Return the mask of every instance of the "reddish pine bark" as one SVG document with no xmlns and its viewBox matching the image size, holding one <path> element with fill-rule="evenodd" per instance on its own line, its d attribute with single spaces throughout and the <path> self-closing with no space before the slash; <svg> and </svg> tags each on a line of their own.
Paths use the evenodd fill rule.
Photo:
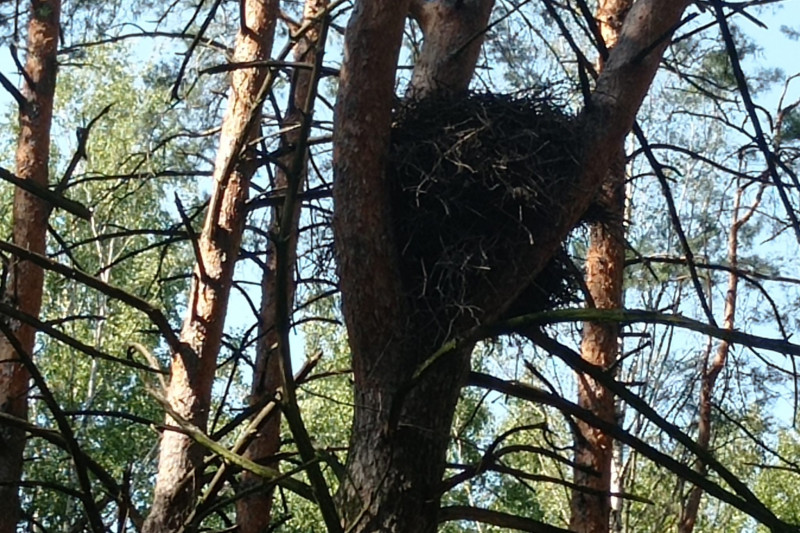
<svg viewBox="0 0 800 533">
<path fill-rule="evenodd" d="M 277 348 L 280 340 L 277 324 L 278 307 L 276 297 L 278 276 L 285 276 L 288 289 L 287 309 L 291 308 L 295 286 L 293 276 L 297 250 L 297 231 L 300 214 L 300 203 L 296 202 L 292 208 L 290 239 L 287 245 L 287 268 L 282 272 L 277 271 L 277 252 L 274 242 L 268 243 L 267 256 L 262 279 L 261 320 L 253 380 L 250 398 L 251 404 L 258 404 L 274 396 L 283 381 L 279 360 L 281 356 Z M 297 69 L 292 80 L 292 97 L 281 128 L 286 131 L 281 144 L 287 148 L 301 146 L 304 141 L 301 137 L 301 125 L 310 91 L 310 84 L 314 82 L 311 69 Z M 270 522 L 273 497 L 273 489 L 252 493 L 237 501 L 237 524 L 241 533 L 259 533 L 267 530 Z M 257 462 L 269 464 L 269 459 L 275 455 L 280 447 L 280 413 L 275 409 L 260 428 L 245 452 L 245 456 Z M 275 190 L 285 190 L 293 182 L 298 191 L 302 190 L 306 176 L 307 157 L 303 156 L 300 168 L 293 168 L 297 161 L 295 151 L 291 150 L 282 160 L 275 173 Z M 307 31 L 295 44 L 294 57 L 298 63 L 314 64 L 317 58 L 320 33 L 317 25 Z M 303 23 L 308 23 L 327 8 L 328 0 L 305 0 Z M 276 206 L 272 212 L 270 235 L 279 234 L 284 209 Z M 263 481 L 252 473 L 242 472 L 241 488 L 245 490 Z"/>
<path fill-rule="evenodd" d="M 395 72 L 409 0 L 371 0 L 357 2 L 347 29 L 334 126 L 334 223 L 343 307 L 353 359 L 355 410 L 347 467 L 348 475 L 339 492 L 343 522 L 353 533 L 371 531 L 400 531 L 398 522 L 408 517 L 409 526 L 421 526 L 420 517 L 423 511 L 419 497 L 407 497 L 394 475 L 382 482 L 382 477 L 396 472 L 397 465 L 392 461 L 389 410 L 407 372 L 399 372 L 402 360 L 413 343 L 405 339 L 408 308 L 403 294 L 390 220 L 389 192 L 384 185 L 384 166 L 391 122 L 391 103 L 394 96 Z M 409 489 L 419 493 L 423 488 L 409 484 Z"/>
<path fill-rule="evenodd" d="M 613 147 L 614 156 L 599 197 L 600 208 L 603 213 L 603 220 L 590 226 L 590 243 L 586 259 L 586 285 L 597 309 L 620 309 L 623 305 L 624 235 L 623 215 L 624 207 L 625 159 L 623 141 L 617 147 Z M 613 444 L 609 436 L 583 422 L 578 422 L 579 435 L 575 443 L 575 467 L 573 471 L 574 482 L 586 490 L 572 490 L 570 530 L 580 533 L 604 533 L 609 530 L 611 505 L 610 497 Z M 581 354 L 586 361 L 607 369 L 615 362 L 619 348 L 619 325 L 611 323 L 588 323 L 584 324 Z M 599 3 L 596 19 L 599 36 L 607 50 L 613 50 L 618 40 L 625 17 L 631 6 L 633 0 L 604 0 Z M 615 421 L 614 395 L 586 375 L 578 375 L 578 404 L 611 424 Z"/>
<path fill-rule="evenodd" d="M 267 68 L 248 68 L 233 70 L 228 106 L 224 119 L 214 172 L 214 188 L 204 226 L 199 239 L 200 258 L 194 272 L 187 313 L 181 333 L 182 351 L 172 355 L 171 377 L 167 393 L 167 401 L 178 416 L 204 429 L 208 419 L 211 390 L 222 336 L 235 263 L 239 253 L 247 212 L 245 204 L 251 179 L 257 167 L 252 148 L 247 144 L 258 135 L 260 111 L 258 96 L 267 76 Z M 166 431 L 162 438 L 157 481 L 153 506 L 144 526 L 145 533 L 177 531 L 191 512 L 199 486 L 204 450 L 188 437 L 178 432 Z M 278 6 L 277 0 L 244 0 L 242 12 L 244 16 L 234 49 L 234 62 L 268 60 L 271 52 Z M 175 424 L 168 415 L 167 424 Z"/>
<path fill-rule="evenodd" d="M 31 84 L 25 83 L 22 92 L 26 102 L 20 109 L 19 116 L 20 129 L 16 154 L 16 171 L 19 178 L 32 181 L 43 187 L 48 187 L 48 170 L 50 151 L 50 136 L 57 71 L 56 53 L 58 44 L 61 0 L 33 0 L 30 4 L 30 18 L 28 26 L 26 72 Z M 2 427 L 0 433 L 3 443 L 0 458 L 0 533 L 14 533 L 20 516 L 17 483 L 21 476 L 25 434 L 21 429 Z M 47 224 L 50 208 L 47 203 L 17 187 L 14 195 L 13 218 L 13 241 L 16 245 L 44 256 Z M 4 336 L 0 340 L 0 404 L 4 412 L 20 418 L 27 418 L 27 397 L 30 377 L 26 368 L 19 363 L 17 354 Z M 24 312 L 32 316 L 38 316 L 41 308 L 43 284 L 43 270 L 27 261 L 14 261 L 10 269 L 5 298 Z M 25 324 L 13 324 L 17 340 L 27 353 L 34 353 L 35 328 Z"/>
</svg>

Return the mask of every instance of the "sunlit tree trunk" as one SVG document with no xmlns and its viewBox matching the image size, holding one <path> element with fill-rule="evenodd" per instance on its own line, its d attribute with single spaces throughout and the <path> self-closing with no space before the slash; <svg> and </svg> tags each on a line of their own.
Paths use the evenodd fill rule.
<svg viewBox="0 0 800 533">
<path fill-rule="evenodd" d="M 19 108 L 19 132 L 16 156 L 16 174 L 20 178 L 47 188 L 50 151 L 50 136 L 57 71 L 56 53 L 59 39 L 60 0 L 35 0 L 30 3 L 30 19 L 28 24 L 26 74 L 22 92 L 25 102 Z M 19 517 L 18 484 L 22 471 L 25 434 L 21 429 L 0 426 L 3 447 L 0 451 L 0 533 L 14 533 Z M 50 208 L 47 203 L 17 187 L 14 195 L 13 218 L 13 243 L 38 254 L 44 254 L 48 219 Z M 4 412 L 20 418 L 26 418 L 29 381 L 29 373 L 18 361 L 18 356 L 6 338 L 0 339 L 0 407 Z M 43 284 L 43 270 L 27 261 L 13 261 L 10 268 L 4 298 L 30 316 L 38 316 L 41 308 Z M 29 354 L 34 351 L 35 328 L 26 324 L 14 324 L 13 328 L 20 345 Z"/>
<path fill-rule="evenodd" d="M 618 147 L 613 148 L 614 155 L 599 196 L 599 202 L 603 220 L 590 226 L 590 243 L 586 258 L 586 284 L 595 306 L 600 309 L 617 309 L 623 307 L 624 231 L 623 219 L 624 207 L 625 160 L 624 146 L 622 142 Z M 582 488 L 572 491 L 570 529 L 580 533 L 603 533 L 609 531 L 610 507 L 611 467 L 613 444 L 609 436 L 582 422 L 578 422 L 580 432 L 575 443 L 575 457 L 574 482 Z M 586 322 L 584 326 L 581 353 L 583 358 L 598 366 L 609 368 L 617 358 L 619 329 L 618 324 Z M 625 17 L 631 6 L 633 0 L 604 0 L 599 3 L 596 19 L 599 36 L 607 50 L 612 50 L 617 43 Z M 612 424 L 615 419 L 615 404 L 613 394 L 587 376 L 578 375 L 578 403 Z M 604 61 L 602 57 L 598 63 L 602 69 Z"/>
<path fill-rule="evenodd" d="M 409 96 L 418 99 L 433 93 L 465 91 L 469 87 L 482 46 L 490 14 L 495 3 L 494 0 L 469 0 L 458 2 L 443 0 L 412 0 L 410 6 L 411 16 L 419 25 L 424 37 L 423 46 L 415 63 L 411 81 L 407 91 Z"/>
<path fill-rule="evenodd" d="M 288 289 L 287 309 L 291 309 L 295 286 L 293 275 L 297 251 L 297 234 L 300 215 L 300 201 L 292 206 L 290 241 L 287 245 L 287 271 L 277 272 L 276 245 L 271 241 L 268 245 L 262 280 L 261 321 L 259 327 L 259 338 L 250 401 L 253 405 L 262 403 L 275 395 L 282 381 L 278 350 L 279 336 L 275 319 L 279 311 L 276 300 L 276 284 L 278 276 L 285 276 Z M 293 77 L 289 108 L 283 120 L 282 129 L 286 132 L 280 145 L 289 151 L 276 169 L 274 186 L 277 193 L 287 189 L 291 181 L 295 183 L 298 191 L 302 191 L 306 177 L 307 157 L 304 153 L 298 160 L 297 150 L 307 151 L 301 128 L 312 83 L 316 83 L 309 68 L 298 68 Z M 237 524 L 241 533 L 257 533 L 266 531 L 270 523 L 273 494 L 273 490 L 259 490 L 237 501 Z M 256 462 L 263 463 L 276 454 L 281 444 L 279 411 L 275 409 L 260 428 L 247 449 L 245 455 Z M 303 34 L 295 45 L 294 58 L 296 62 L 312 66 L 317 59 L 320 34 L 318 23 Z M 327 8 L 328 0 L 306 0 L 303 15 L 303 24 L 308 24 Z M 272 210 L 269 235 L 278 235 L 284 212 L 284 207 L 280 204 Z M 264 481 L 247 471 L 242 474 L 241 489 L 248 490 Z M 301 168 L 295 168 L 299 160 Z"/>
<path fill-rule="evenodd" d="M 198 246 L 200 255 L 194 271 L 187 312 L 181 333 L 182 351 L 173 354 L 167 400 L 175 414 L 201 428 L 205 428 L 208 419 L 211 391 L 223 330 L 235 263 L 239 254 L 247 210 L 245 204 L 251 179 L 257 167 L 252 143 L 259 131 L 261 109 L 257 98 L 267 78 L 267 68 L 237 68 L 231 74 L 231 87 L 214 170 L 214 187 Z M 177 531 L 191 511 L 199 487 L 204 449 L 179 432 L 165 431 L 162 438 L 157 481 L 152 509 L 143 529 L 149 533 Z M 243 0 L 242 15 L 234 53 L 234 62 L 266 60 L 270 57 L 278 8 L 278 0 Z M 168 415 L 167 424 L 176 424 Z"/>
</svg>

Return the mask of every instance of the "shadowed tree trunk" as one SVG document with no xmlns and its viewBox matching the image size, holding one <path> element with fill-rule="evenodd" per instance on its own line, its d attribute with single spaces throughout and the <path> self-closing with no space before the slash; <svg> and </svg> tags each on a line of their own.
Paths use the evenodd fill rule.
<svg viewBox="0 0 800 533">
<path fill-rule="evenodd" d="M 276 316 L 279 311 L 276 300 L 277 276 L 286 276 L 288 302 L 287 309 L 291 309 L 295 286 L 293 275 L 297 251 L 297 232 L 300 213 L 300 202 L 295 202 L 292 208 L 290 240 L 287 246 L 287 269 L 283 272 L 277 272 L 276 246 L 271 240 L 268 245 L 262 280 L 261 318 L 254 373 L 250 399 L 251 404 L 259 404 L 274 396 L 282 381 L 278 347 L 280 336 L 276 326 Z M 299 68 L 294 72 L 289 108 L 283 120 L 282 129 L 286 131 L 280 145 L 289 151 L 276 169 L 274 186 L 277 191 L 286 190 L 290 182 L 295 182 L 298 191 L 302 191 L 306 177 L 307 155 L 298 160 L 296 151 L 301 149 L 306 152 L 305 139 L 301 139 L 301 126 L 310 92 L 311 84 L 316 82 L 311 69 Z M 266 531 L 270 523 L 273 494 L 273 489 L 266 489 L 248 495 L 237 502 L 237 524 L 241 533 L 257 533 Z M 268 459 L 276 454 L 281 445 L 279 410 L 274 410 L 260 428 L 245 452 L 245 456 L 257 462 L 269 464 Z M 294 57 L 296 62 L 312 65 L 316 62 L 319 48 L 320 31 L 317 23 L 300 38 L 294 47 Z M 327 8 L 329 0 L 306 0 L 303 15 L 303 24 L 310 22 Z M 284 212 L 283 206 L 273 208 L 271 216 L 270 235 L 278 235 Z M 250 472 L 243 472 L 241 488 L 246 489 L 264 481 Z M 301 168 L 294 168 L 299 160 Z"/>
<path fill-rule="evenodd" d="M 427 311 L 415 309 L 403 287 L 390 212 L 390 189 L 385 172 L 397 62 L 408 1 L 357 1 L 347 31 L 334 128 L 334 224 L 344 311 L 353 359 L 356 404 L 346 481 L 339 492 L 345 524 L 352 532 L 432 532 L 436 530 L 439 489 L 453 410 L 469 366 L 468 346 L 440 358 L 411 383 L 413 372 L 439 347 L 441 339 L 418 321 Z M 519 260 L 513 266 L 488 273 L 486 287 L 479 288 L 474 300 L 484 323 L 497 319 L 539 272 L 586 209 L 603 181 L 653 78 L 672 29 L 689 2 L 668 0 L 641 0 L 636 3 L 600 78 L 583 118 L 581 171 L 551 226 L 536 228 L 530 246 L 519 249 Z M 475 323 L 473 319 L 454 324 L 451 336 L 460 337 Z M 468 2 L 447 2 L 455 10 Z M 436 25 L 429 26 L 428 33 L 438 31 Z"/>
<path fill-rule="evenodd" d="M 458 92 L 466 90 L 470 84 L 481 49 L 490 14 L 494 5 L 494 0 L 474 0 L 458 2 L 443 0 L 412 0 L 410 6 L 410 14 L 419 25 L 424 37 L 423 46 L 415 63 L 411 81 L 407 92 L 410 97 L 418 99 L 435 92 Z"/>
<path fill-rule="evenodd" d="M 222 336 L 235 263 L 239 254 L 243 230 L 247 214 L 245 203 L 251 179 L 257 167 L 254 150 L 250 143 L 258 135 L 261 109 L 258 98 L 267 77 L 267 68 L 242 68 L 233 71 L 227 109 L 223 122 L 214 173 L 214 187 L 203 229 L 198 244 L 200 256 L 194 272 L 187 313 L 181 333 L 182 353 L 173 354 L 167 401 L 175 414 L 204 430 L 208 420 L 211 389 Z M 162 436 L 158 473 L 153 506 L 143 528 L 146 533 L 177 531 L 191 511 L 198 490 L 204 449 L 182 433 L 167 430 Z M 271 52 L 278 6 L 277 0 L 243 0 L 243 16 L 234 52 L 233 62 L 268 60 Z M 167 424 L 176 423 L 168 415 Z"/>
<path fill-rule="evenodd" d="M 419 322 L 411 318 L 415 313 L 400 284 L 391 229 L 386 218 L 380 216 L 343 229 L 341 219 L 334 220 L 340 264 L 342 269 L 379 269 L 369 278 L 381 300 L 376 302 L 387 320 L 386 324 L 370 324 L 383 330 L 378 345 L 369 331 L 348 329 L 352 348 L 371 352 L 375 362 L 354 357 L 354 376 L 357 383 L 353 435 L 348 457 L 349 476 L 340 493 L 345 521 L 352 531 L 423 532 L 435 531 L 445 454 L 454 409 L 468 370 L 469 346 L 452 355 L 454 366 L 435 365 L 406 395 L 405 387 L 416 367 L 436 348 L 433 328 L 419 328 Z M 385 151 L 390 108 L 385 105 L 393 99 L 394 70 L 406 11 L 393 7 L 363 6 L 366 18 L 361 20 L 360 5 L 348 29 L 348 36 L 361 35 L 355 43 L 349 38 L 348 47 L 356 47 L 360 53 L 378 43 L 368 44 L 370 39 L 382 41 L 373 58 L 365 60 L 370 72 L 347 63 L 342 78 L 351 81 L 340 90 L 338 116 L 365 113 L 363 120 L 382 122 L 377 139 L 370 128 L 361 129 L 355 119 L 336 123 L 347 130 L 344 136 L 335 128 L 335 167 L 342 149 L 366 150 L 370 155 Z M 408 92 L 410 98 L 420 98 L 435 92 L 458 92 L 467 90 L 494 0 L 476 0 L 459 3 L 417 0 L 407 5 L 423 30 L 423 46 Z M 383 178 L 382 156 L 347 162 L 366 165 L 358 173 L 380 182 Z M 368 208 L 371 201 L 387 208 L 387 190 L 373 189 L 379 197 L 358 199 L 348 195 L 349 206 L 358 203 L 356 209 Z M 383 235 L 353 235 L 362 223 L 384 228 Z M 347 187 L 337 180 L 334 191 L 335 202 L 340 206 Z M 362 247 L 376 249 L 376 256 L 360 258 L 356 250 Z M 345 300 L 344 309 L 350 325 L 349 313 L 364 307 Z M 359 296 L 371 297 L 359 287 Z M 371 239 L 372 243 L 361 242 L 361 236 Z M 351 96 L 356 101 L 343 106 Z M 391 35 L 398 37 L 392 41 L 384 38 Z M 343 294 L 354 294 L 343 287 Z M 380 29 L 368 27 L 376 22 Z M 381 9 L 390 9 L 390 17 Z"/>
<path fill-rule="evenodd" d="M 57 54 L 61 0 L 35 0 L 30 3 L 30 16 L 27 41 L 26 78 L 22 92 L 25 102 L 20 104 L 18 144 L 16 154 L 16 172 L 20 179 L 29 180 L 42 187 L 48 187 L 48 171 L 50 152 L 50 136 L 57 71 Z M 3 445 L 0 451 L 0 533 L 11 533 L 15 531 L 20 514 L 17 484 L 21 475 L 26 434 L 22 429 L 3 426 L 0 430 Z M 44 256 L 47 225 L 50 207 L 47 203 L 17 187 L 14 194 L 13 217 L 13 241 L 16 245 Z M 0 340 L 0 406 L 4 412 L 19 418 L 26 418 L 29 381 L 30 376 L 7 339 L 3 336 Z M 11 260 L 4 298 L 28 315 L 38 316 L 41 308 L 43 284 L 43 270 L 31 262 Z M 34 351 L 35 330 L 31 325 L 17 323 L 12 325 L 20 345 L 29 355 Z"/>
<path fill-rule="evenodd" d="M 617 309 L 623 307 L 624 233 L 623 217 L 624 209 L 625 160 L 624 141 L 613 150 L 612 161 L 598 197 L 603 220 L 590 226 L 590 243 L 586 258 L 586 284 L 595 306 L 600 309 Z M 583 422 L 578 422 L 579 434 L 575 444 L 575 467 L 573 471 L 574 482 L 586 490 L 572 490 L 570 530 L 580 533 L 604 533 L 609 531 L 611 503 L 610 497 L 613 444 L 610 436 Z M 581 354 L 586 361 L 604 368 L 610 368 L 618 357 L 619 324 L 586 322 L 584 326 Z M 633 0 L 604 0 L 599 3 L 596 19 L 599 40 L 604 43 L 607 50 L 613 50 L 618 40 L 625 17 L 631 6 Z M 578 375 L 578 404 L 610 423 L 615 422 L 615 402 L 613 394 L 586 375 Z M 598 63 L 601 71 L 604 63 L 602 56 Z"/>
</svg>

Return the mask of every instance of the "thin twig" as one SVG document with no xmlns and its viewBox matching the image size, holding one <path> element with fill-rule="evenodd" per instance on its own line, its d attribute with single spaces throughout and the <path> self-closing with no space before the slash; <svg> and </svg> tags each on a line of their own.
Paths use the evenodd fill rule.
<svg viewBox="0 0 800 533">
<path fill-rule="evenodd" d="M 76 150 L 61 179 L 54 189 L 55 193 L 60 195 L 67 187 L 74 171 L 79 161 L 87 158 L 87 154 L 86 150 L 89 136 L 92 128 L 104 115 L 108 113 L 111 108 L 114 104 L 112 103 L 104 107 L 97 116 L 90 121 L 85 128 L 78 128 L 76 132 L 78 144 Z"/>
<path fill-rule="evenodd" d="M 709 323 L 716 327 L 716 322 L 705 294 L 694 262 L 694 255 L 683 228 L 669 185 L 668 180 L 663 170 L 664 166 L 658 161 L 649 146 L 648 141 L 638 123 L 634 122 L 633 131 L 661 185 L 673 225 L 684 252 L 692 281 L 699 300 Z"/>
<path fill-rule="evenodd" d="M 20 109 L 24 109 L 29 103 L 28 101 L 16 87 L 10 81 L 6 76 L 0 73 L 0 84 L 14 99 L 17 103 Z"/>
<path fill-rule="evenodd" d="M 712 2 L 723 39 L 725 43 L 731 65 L 742 99 L 755 132 L 755 141 L 759 149 L 764 155 L 768 171 L 775 185 L 784 208 L 789 218 L 797 240 L 800 244 L 800 223 L 776 168 L 776 156 L 769 147 L 752 99 L 746 79 L 740 63 L 738 51 L 723 10 L 723 3 L 718 0 L 713 0 Z M 800 183 L 795 182 L 795 187 L 800 187 Z"/>
</svg>

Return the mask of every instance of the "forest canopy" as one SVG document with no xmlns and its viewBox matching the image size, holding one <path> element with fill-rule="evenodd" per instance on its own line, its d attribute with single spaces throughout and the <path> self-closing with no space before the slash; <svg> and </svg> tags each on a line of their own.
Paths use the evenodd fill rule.
<svg viewBox="0 0 800 533">
<path fill-rule="evenodd" d="M 800 63 L 796 58 L 800 11 L 792 1 L 582 0 L 245 0 L 153 1 L 35 0 L 0 3 L 0 102 L 3 106 L 0 165 L 0 532 L 396 532 L 800 532 L 797 304 L 800 296 Z"/>
</svg>

